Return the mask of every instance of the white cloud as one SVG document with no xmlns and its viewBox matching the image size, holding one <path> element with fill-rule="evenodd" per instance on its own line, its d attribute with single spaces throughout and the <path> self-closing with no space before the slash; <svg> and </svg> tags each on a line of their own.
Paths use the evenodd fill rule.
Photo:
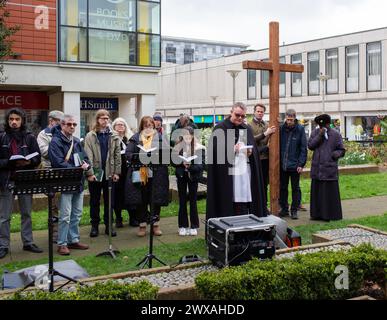
<svg viewBox="0 0 387 320">
<path fill-rule="evenodd" d="M 162 0 L 162 34 L 165 35 L 244 43 L 249 44 L 255 49 L 268 47 L 268 24 L 271 20 L 280 22 L 280 41 L 290 43 L 354 32 L 387 26 L 385 15 L 387 11 L 387 1 L 381 0 L 325 0 L 321 1 L 301 0 L 193 0 L 186 1 L 181 0 Z"/>
</svg>

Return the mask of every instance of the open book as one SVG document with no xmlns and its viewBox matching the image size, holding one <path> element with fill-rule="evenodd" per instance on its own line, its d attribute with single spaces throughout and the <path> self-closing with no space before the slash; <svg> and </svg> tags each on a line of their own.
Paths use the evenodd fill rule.
<svg viewBox="0 0 387 320">
<path fill-rule="evenodd" d="M 189 156 L 191 157 L 186 157 L 179 155 L 179 158 L 183 159 L 185 163 L 186 162 L 191 162 L 191 161 L 196 159 L 197 158 L 199 157 L 197 155 Z"/>
<path fill-rule="evenodd" d="M 249 145 L 251 146 L 247 145 L 244 145 L 246 146 L 242 146 L 241 145 L 240 150 L 253 149 L 253 146 Z"/>
<path fill-rule="evenodd" d="M 9 161 L 20 160 L 25 160 L 27 161 L 39 155 L 38 151 L 33 153 L 26 156 L 20 155 L 14 155 L 10 157 Z"/>
<path fill-rule="evenodd" d="M 152 148 L 146 149 L 142 146 L 141 145 L 137 145 L 137 147 L 141 149 L 143 151 L 149 153 L 147 152 L 152 152 L 158 149 L 156 148 L 158 147 L 154 147 Z"/>
</svg>

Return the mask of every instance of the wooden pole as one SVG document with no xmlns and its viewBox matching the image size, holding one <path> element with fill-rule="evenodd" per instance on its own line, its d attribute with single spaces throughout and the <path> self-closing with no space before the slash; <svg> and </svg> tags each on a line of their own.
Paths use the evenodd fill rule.
<svg viewBox="0 0 387 320">
<path fill-rule="evenodd" d="M 277 130 L 276 134 L 272 135 L 270 139 L 269 164 L 270 197 L 270 204 L 271 212 L 274 216 L 279 214 L 279 199 L 280 177 L 280 138 L 279 127 L 280 123 L 279 114 L 279 90 L 280 74 L 279 51 L 279 22 L 271 22 L 269 26 L 270 30 L 270 61 L 272 65 L 272 69 L 270 72 L 270 126 L 275 126 Z"/>
</svg>

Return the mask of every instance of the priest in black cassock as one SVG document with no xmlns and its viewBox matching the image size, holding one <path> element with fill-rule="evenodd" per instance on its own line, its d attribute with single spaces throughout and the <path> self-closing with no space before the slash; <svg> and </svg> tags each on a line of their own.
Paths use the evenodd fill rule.
<svg viewBox="0 0 387 320">
<path fill-rule="evenodd" d="M 342 219 L 342 211 L 339 187 L 338 178 L 338 160 L 345 155 L 345 150 L 341 134 L 335 129 L 330 128 L 331 118 L 327 113 L 314 118 L 319 127 L 313 131 L 309 140 L 308 145 L 309 149 L 313 151 L 313 156 L 311 170 L 311 203 L 310 208 L 311 220 L 321 220 L 326 221 Z"/>
<path fill-rule="evenodd" d="M 247 107 L 242 103 L 236 103 L 232 108 L 230 116 L 214 128 L 208 146 L 207 200 L 206 219 L 238 215 L 253 214 L 259 217 L 266 216 L 268 211 L 266 205 L 266 201 L 264 191 L 263 180 L 258 149 L 251 128 L 245 122 Z"/>
</svg>

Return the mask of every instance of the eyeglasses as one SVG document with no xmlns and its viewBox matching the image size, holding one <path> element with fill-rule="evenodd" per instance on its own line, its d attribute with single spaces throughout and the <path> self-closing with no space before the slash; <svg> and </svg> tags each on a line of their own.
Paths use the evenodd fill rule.
<svg viewBox="0 0 387 320">
<path fill-rule="evenodd" d="M 242 114 L 234 113 L 234 115 L 235 117 L 245 119 L 246 117 L 246 115 Z"/>
<path fill-rule="evenodd" d="M 117 124 L 114 125 L 116 126 L 125 126 L 125 125 L 121 123 L 117 123 Z"/>
<path fill-rule="evenodd" d="M 66 126 L 69 127 L 77 127 L 77 123 L 66 123 Z"/>
</svg>

